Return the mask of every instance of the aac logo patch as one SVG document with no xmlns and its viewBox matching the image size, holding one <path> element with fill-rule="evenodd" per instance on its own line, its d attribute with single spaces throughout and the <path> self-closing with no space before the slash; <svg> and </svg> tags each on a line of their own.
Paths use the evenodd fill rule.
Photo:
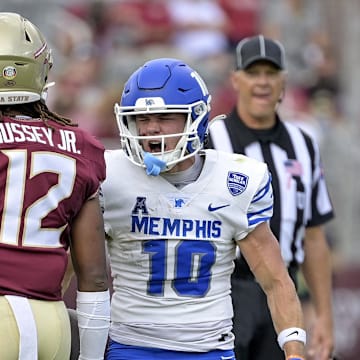
<svg viewBox="0 0 360 360">
<path fill-rule="evenodd" d="M 247 187 L 248 183 L 248 176 L 241 173 L 235 172 L 230 171 L 229 173 L 228 171 L 227 182 L 227 186 L 230 192 L 233 196 L 235 196 L 239 195 L 244 192 Z"/>
</svg>

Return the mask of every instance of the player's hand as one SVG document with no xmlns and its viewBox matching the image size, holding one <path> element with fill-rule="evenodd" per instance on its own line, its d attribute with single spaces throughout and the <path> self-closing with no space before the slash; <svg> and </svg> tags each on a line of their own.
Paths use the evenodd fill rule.
<svg viewBox="0 0 360 360">
<path fill-rule="evenodd" d="M 310 332 L 308 341 L 307 350 L 307 360 L 328 360 L 332 358 L 332 354 L 334 349 L 334 345 L 333 328 L 331 324 L 326 319 L 316 318 Z"/>
</svg>

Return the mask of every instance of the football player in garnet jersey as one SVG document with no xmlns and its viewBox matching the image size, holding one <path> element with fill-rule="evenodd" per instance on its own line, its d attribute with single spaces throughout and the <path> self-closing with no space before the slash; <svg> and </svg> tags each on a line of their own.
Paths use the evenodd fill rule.
<svg viewBox="0 0 360 360">
<path fill-rule="evenodd" d="M 105 176 L 104 148 L 100 143 L 69 120 L 50 111 L 45 103 L 48 84 L 48 74 L 52 64 L 51 52 L 42 34 L 34 24 L 16 13 L 0 13 L 0 218 L 0 359 L 57 360 L 67 360 L 70 356 L 70 324 L 67 310 L 61 296 L 61 286 L 67 264 L 67 255 L 70 247 L 78 284 L 77 308 L 80 337 L 80 359 L 103 359 L 106 346 L 110 316 L 110 309 L 103 223 L 98 194 L 99 187 Z"/>
<path fill-rule="evenodd" d="M 202 149 L 207 136 L 210 105 L 210 96 L 204 82 L 197 72 L 181 61 L 167 58 L 149 61 L 132 74 L 125 85 L 120 103 L 114 106 L 120 133 L 122 149 L 106 151 L 107 177 L 102 186 L 102 201 L 106 234 L 112 274 L 114 278 L 109 346 L 106 355 L 107 360 L 155 359 L 160 360 L 209 360 L 234 359 L 232 324 L 233 313 L 230 292 L 230 277 L 233 270 L 237 244 L 266 294 L 274 324 L 279 336 L 279 342 L 289 359 L 302 359 L 306 337 L 299 299 L 281 257 L 278 242 L 270 230 L 268 223 L 273 207 L 271 180 L 266 164 L 244 156 Z"/>
</svg>

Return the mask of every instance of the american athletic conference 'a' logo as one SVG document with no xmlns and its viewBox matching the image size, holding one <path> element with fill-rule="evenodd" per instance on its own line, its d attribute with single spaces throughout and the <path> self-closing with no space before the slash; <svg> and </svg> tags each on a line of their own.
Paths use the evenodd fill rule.
<svg viewBox="0 0 360 360">
<path fill-rule="evenodd" d="M 235 196 L 239 195 L 244 192 L 247 187 L 248 183 L 248 176 L 241 173 L 235 172 L 230 172 L 232 171 L 228 172 L 227 181 L 227 186 L 230 192 L 233 196 Z"/>
</svg>

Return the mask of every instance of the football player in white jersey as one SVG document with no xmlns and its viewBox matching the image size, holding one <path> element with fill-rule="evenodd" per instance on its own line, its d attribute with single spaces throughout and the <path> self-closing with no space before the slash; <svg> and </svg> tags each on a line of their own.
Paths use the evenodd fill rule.
<svg viewBox="0 0 360 360">
<path fill-rule="evenodd" d="M 269 228 L 268 221 L 272 214 L 273 205 L 271 179 L 265 164 L 244 156 L 211 150 L 202 150 L 207 135 L 210 106 L 210 96 L 205 84 L 197 72 L 180 60 L 163 58 L 149 61 L 131 75 L 124 88 L 120 103 L 114 106 L 120 133 L 122 149 L 106 151 L 107 177 L 102 187 L 105 227 L 107 235 L 113 286 L 110 338 L 106 359 L 207 360 L 234 359 L 232 325 L 232 309 L 230 281 L 237 244 L 249 263 L 257 279 L 266 293 L 274 324 L 279 336 L 279 342 L 288 359 L 303 359 L 306 337 L 300 304 L 293 284 L 281 258 L 278 243 Z"/>
</svg>

